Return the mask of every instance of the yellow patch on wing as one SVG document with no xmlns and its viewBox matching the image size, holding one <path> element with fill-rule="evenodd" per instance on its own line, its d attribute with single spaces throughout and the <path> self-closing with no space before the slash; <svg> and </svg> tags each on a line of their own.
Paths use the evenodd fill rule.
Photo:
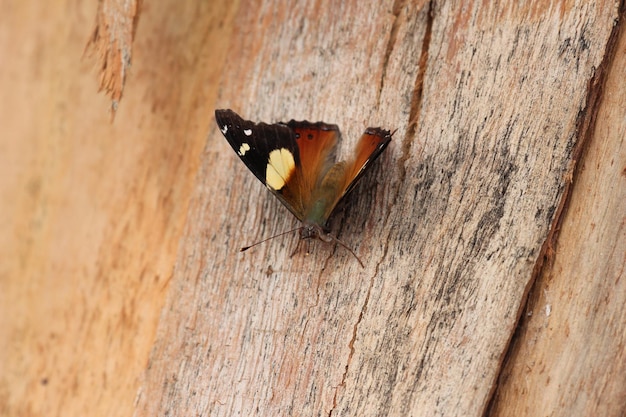
<svg viewBox="0 0 626 417">
<path fill-rule="evenodd" d="M 250 150 L 251 149 L 249 144 L 245 143 L 243 143 L 238 151 L 238 153 L 240 156 L 244 156 L 246 152 Z"/>
<path fill-rule="evenodd" d="M 295 170 L 295 161 L 292 153 L 288 150 L 284 148 L 273 150 L 269 155 L 269 160 L 266 169 L 266 185 L 274 190 L 281 190 Z"/>
</svg>

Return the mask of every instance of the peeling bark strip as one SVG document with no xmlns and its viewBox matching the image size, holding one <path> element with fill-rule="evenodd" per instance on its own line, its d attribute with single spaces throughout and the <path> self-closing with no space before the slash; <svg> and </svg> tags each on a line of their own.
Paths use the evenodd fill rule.
<svg viewBox="0 0 626 417">
<path fill-rule="evenodd" d="M 104 90 L 112 99 L 111 108 L 113 118 L 122 96 L 127 72 L 131 64 L 133 40 L 138 21 L 142 0 L 100 0 L 94 29 L 85 49 L 85 53 L 96 58 L 96 64 L 99 69 L 99 91 Z"/>
</svg>

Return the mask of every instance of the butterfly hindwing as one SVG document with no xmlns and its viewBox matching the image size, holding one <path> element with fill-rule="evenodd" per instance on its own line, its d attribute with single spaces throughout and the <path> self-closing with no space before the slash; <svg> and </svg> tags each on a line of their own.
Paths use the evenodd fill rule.
<svg viewBox="0 0 626 417">
<path fill-rule="evenodd" d="M 326 124 L 321 122 L 313 123 L 305 121 L 296 121 L 292 120 L 286 124 L 295 134 L 301 160 L 303 175 L 306 179 L 313 179 L 313 181 L 317 181 L 322 173 L 334 162 L 336 155 L 336 148 L 340 138 L 340 134 L 338 126 L 331 124 Z"/>
<path fill-rule="evenodd" d="M 299 151 L 301 166 L 301 171 L 290 186 L 290 190 L 296 193 L 302 205 L 303 218 L 311 205 L 315 190 L 319 185 L 321 179 L 335 161 L 337 145 L 340 139 L 339 128 L 335 125 L 320 122 L 314 123 L 306 121 L 292 121 L 286 123 L 294 132 Z"/>
<path fill-rule="evenodd" d="M 356 185 L 358 181 L 371 165 L 385 149 L 391 140 L 392 134 L 390 131 L 379 128 L 368 127 L 359 140 L 356 149 L 354 158 L 342 168 L 342 174 L 338 188 L 338 192 L 333 203 L 327 207 L 324 217 L 328 219 L 341 199 L 352 191 Z"/>
<path fill-rule="evenodd" d="M 345 180 L 346 184 L 346 188 L 343 195 L 348 194 L 354 187 L 363 174 L 385 149 L 390 142 L 392 135 L 390 131 L 379 128 L 368 127 L 361 137 L 357 145 L 354 159 L 351 165 L 347 171 Z"/>
</svg>

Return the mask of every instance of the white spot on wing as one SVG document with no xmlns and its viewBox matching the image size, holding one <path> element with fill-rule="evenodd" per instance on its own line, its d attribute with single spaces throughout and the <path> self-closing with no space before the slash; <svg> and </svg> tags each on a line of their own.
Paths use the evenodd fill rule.
<svg viewBox="0 0 626 417">
<path fill-rule="evenodd" d="M 266 168 L 266 185 L 274 190 L 281 190 L 295 170 L 295 161 L 292 153 L 288 150 L 284 148 L 276 149 L 269 154 L 268 164 Z"/>
<path fill-rule="evenodd" d="M 221 128 L 221 133 L 222 131 L 223 135 L 227 135 L 226 134 L 228 130 L 228 126 L 226 125 L 225 125 Z"/>
<path fill-rule="evenodd" d="M 252 134 L 252 130 L 250 129 L 246 129 L 243 131 L 246 136 L 251 136 Z"/>
<path fill-rule="evenodd" d="M 246 155 L 244 154 L 251 149 L 249 144 L 247 143 L 242 143 L 237 153 L 238 153 L 238 155 L 242 156 Z"/>
</svg>

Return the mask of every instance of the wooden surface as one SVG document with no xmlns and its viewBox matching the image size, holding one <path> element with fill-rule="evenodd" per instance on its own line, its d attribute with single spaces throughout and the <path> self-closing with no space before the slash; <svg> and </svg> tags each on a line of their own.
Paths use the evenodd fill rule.
<svg viewBox="0 0 626 417">
<path fill-rule="evenodd" d="M 99 0 L 95 25 L 85 51 L 96 63 L 99 74 L 99 89 L 104 91 L 111 99 L 111 110 L 114 115 L 122 96 L 126 79 L 131 66 L 132 52 L 132 47 L 141 8 L 141 0 Z"/>
<path fill-rule="evenodd" d="M 97 2 L 38 2 L 0 1 L 4 24 L 0 26 L 0 86 L 4 99 L 0 101 L 0 197 L 0 310 L 0 416 L 130 416 L 169 285 L 206 134 L 209 129 L 225 47 L 206 51 L 206 42 L 225 37 L 219 24 L 229 17 L 229 7 L 182 8 L 176 0 L 144 9 L 137 30 L 132 69 L 114 124 L 110 117 L 110 99 L 98 93 L 99 77 L 91 60 L 83 55 L 95 21 Z M 182 30 L 192 28 L 198 33 L 189 39 Z"/>
<path fill-rule="evenodd" d="M 9 416 L 298 415 L 446 415 L 624 415 L 626 400 L 624 357 L 626 313 L 624 206 L 626 194 L 626 102 L 623 3 L 535 3 L 527 9 L 473 3 L 388 2 L 369 5 L 337 1 L 186 4 L 170 1 L 143 3 L 133 45 L 132 66 L 114 124 L 110 124 L 107 98 L 97 95 L 98 77 L 81 55 L 93 29 L 95 3 L 40 4 L 6 1 L 0 4 L 8 23 L 0 28 L 0 56 L 13 58 L 0 73 L 0 87 L 11 100 L 0 101 L 0 227 L 0 372 L 0 414 Z M 346 251 L 312 243 L 311 254 L 290 257 L 296 237 L 283 237 L 240 255 L 236 248 L 297 225 L 288 212 L 246 171 L 213 124 L 212 111 L 229 106 L 248 118 L 268 122 L 296 118 L 340 124 L 346 155 L 366 125 L 399 128 L 391 145 L 331 225 L 365 262 L 364 270 Z"/>
<path fill-rule="evenodd" d="M 626 78 L 626 28 L 622 24 L 615 42 L 615 50 L 608 53 L 606 61 L 606 81 L 597 104 L 597 124 L 590 132 L 588 143 L 575 176 L 570 203 L 563 216 L 558 242 L 551 260 L 542 271 L 534 287 L 501 377 L 492 409 L 494 416 L 546 415 L 555 416 L 626 416 L 626 286 L 624 270 L 626 263 L 626 105 L 626 90 L 623 83 Z"/>
</svg>

